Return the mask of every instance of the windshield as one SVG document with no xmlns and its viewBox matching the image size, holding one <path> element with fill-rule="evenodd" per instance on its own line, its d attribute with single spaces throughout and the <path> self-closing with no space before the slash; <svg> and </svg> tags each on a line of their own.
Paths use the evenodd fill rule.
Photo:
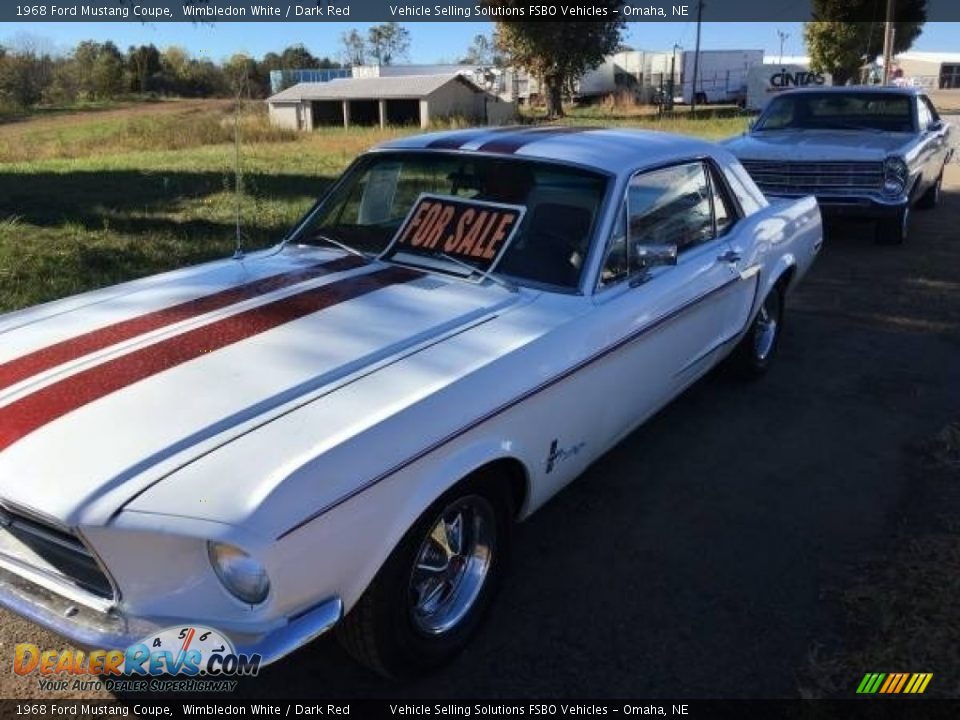
<svg viewBox="0 0 960 720">
<path fill-rule="evenodd" d="M 606 176 L 561 165 L 516 159 L 426 152 L 397 153 L 373 153 L 361 159 L 347 174 L 342 182 L 290 241 L 302 244 L 343 244 L 365 253 L 379 254 L 387 247 L 422 194 L 476 202 L 477 215 L 495 202 L 525 209 L 519 225 L 492 270 L 494 274 L 522 282 L 576 289 L 608 182 Z M 438 250 L 437 254 L 428 267 L 464 275 L 464 264 Z M 406 258 L 406 262 L 417 263 L 418 258 Z"/>
<path fill-rule="evenodd" d="M 800 93 L 780 96 L 772 99 L 755 126 L 754 130 L 809 129 L 871 130 L 893 132 L 912 132 L 914 128 L 910 97 L 906 95 L 877 92 L 826 92 L 822 93 Z"/>
</svg>

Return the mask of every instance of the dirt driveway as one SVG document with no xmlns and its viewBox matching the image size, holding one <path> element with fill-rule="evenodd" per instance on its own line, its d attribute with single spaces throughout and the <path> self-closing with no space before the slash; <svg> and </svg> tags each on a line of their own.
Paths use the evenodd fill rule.
<svg viewBox="0 0 960 720">
<path fill-rule="evenodd" d="M 515 558 L 504 591 L 478 638 L 456 662 L 429 678 L 407 685 L 388 684 L 352 664 L 333 641 L 326 638 L 240 685 L 246 696 L 601 697 L 711 696 L 720 697 L 796 696 L 798 674 L 812 645 L 837 631 L 838 621 L 823 598 L 826 590 L 845 585 L 851 564 L 888 543 L 911 488 L 907 482 L 905 446 L 931 435 L 960 414 L 960 164 L 950 166 L 943 205 L 935 211 L 915 214 L 914 236 L 906 247 L 874 247 L 868 227 L 835 226 L 812 274 L 791 301 L 780 357 L 767 379 L 746 386 L 711 375 L 603 458 L 586 474 L 518 530 Z M 35 678 L 18 678 L 8 670 L 16 641 L 58 648 L 59 640 L 12 616 L 0 613 L 0 696 L 39 696 Z"/>
</svg>

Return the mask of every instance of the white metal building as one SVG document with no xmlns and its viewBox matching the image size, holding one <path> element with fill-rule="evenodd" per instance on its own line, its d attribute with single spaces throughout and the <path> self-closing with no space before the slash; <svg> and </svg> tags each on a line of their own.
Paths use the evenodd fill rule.
<svg viewBox="0 0 960 720">
<path fill-rule="evenodd" d="M 960 52 L 930 52 L 910 51 L 898 55 L 895 59 L 895 63 L 903 72 L 903 76 L 915 84 L 934 89 L 945 89 L 960 88 Z"/>
<path fill-rule="evenodd" d="M 310 130 L 322 127 L 361 125 L 384 127 L 388 125 L 417 125 L 425 129 L 432 120 L 461 117 L 472 123 L 499 124 L 509 122 L 515 114 L 515 106 L 482 89 L 460 74 L 348 78 L 319 83 L 300 83 L 268 98 L 269 115 L 273 124 L 294 129 Z"/>
</svg>

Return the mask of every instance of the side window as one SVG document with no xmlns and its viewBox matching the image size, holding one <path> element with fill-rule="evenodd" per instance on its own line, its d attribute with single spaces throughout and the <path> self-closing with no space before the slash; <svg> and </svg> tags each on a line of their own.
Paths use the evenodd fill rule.
<svg viewBox="0 0 960 720">
<path fill-rule="evenodd" d="M 928 107 L 925 102 L 925 98 L 918 97 L 917 102 L 919 129 L 922 132 L 928 128 L 932 121 L 932 118 Z"/>
<path fill-rule="evenodd" d="M 718 237 L 724 235 L 727 231 L 736 221 L 737 217 L 735 207 L 729 197 L 721 179 L 718 175 L 716 169 L 711 166 L 709 171 L 710 175 L 710 183 L 713 195 L 714 213 L 716 224 L 716 233 Z"/>
<path fill-rule="evenodd" d="M 767 205 L 766 200 L 747 172 L 739 162 L 734 162 L 726 166 L 724 174 L 740 205 L 745 215 L 753 214 Z"/>
<path fill-rule="evenodd" d="M 627 199 L 628 220 L 627 225 L 629 242 L 655 245 L 660 244 L 675 244 L 681 253 L 709 240 L 714 237 L 709 186 L 703 163 L 698 162 L 666 168 L 637 175 L 630 182 Z"/>
<path fill-rule="evenodd" d="M 922 107 L 925 107 L 929 115 L 931 123 L 941 120 L 939 114 L 928 97 L 921 95 L 919 99 Z M 925 125 L 921 125 L 921 129 L 925 128 Z"/>
<path fill-rule="evenodd" d="M 600 281 L 603 286 L 611 285 L 630 275 L 630 258 L 629 247 L 638 243 L 652 245 L 669 244 L 676 245 L 680 254 L 715 238 L 711 195 L 713 191 L 703 163 L 695 162 L 637 174 L 632 177 L 627 190 L 626 203 L 622 206 L 608 244 Z M 732 206 L 722 200 L 717 205 L 725 212 L 724 228 L 736 219 Z"/>
</svg>

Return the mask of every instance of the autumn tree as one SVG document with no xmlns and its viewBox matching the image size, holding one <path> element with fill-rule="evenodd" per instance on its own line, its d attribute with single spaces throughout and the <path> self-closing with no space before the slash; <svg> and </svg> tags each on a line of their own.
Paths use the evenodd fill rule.
<svg viewBox="0 0 960 720">
<path fill-rule="evenodd" d="M 542 79 L 546 89 L 547 111 L 550 117 L 563 116 L 562 98 L 564 89 L 589 70 L 597 66 L 618 47 L 625 22 L 619 18 L 600 21 L 496 21 L 497 48 L 503 52 L 510 63 L 524 69 L 533 76 Z M 607 8 L 607 17 L 620 18 L 611 10 L 621 8 L 623 0 L 598 0 L 593 4 L 599 8 Z M 523 0 L 489 0 L 488 5 L 506 7 L 527 7 L 528 3 Z"/>
<path fill-rule="evenodd" d="M 813 0 L 813 20 L 804 25 L 804 37 L 811 60 L 811 70 L 832 73 L 834 84 L 841 85 L 859 79 L 859 69 L 883 51 L 884 24 L 880 15 L 886 5 L 872 0 Z M 898 0 L 895 6 L 894 54 L 908 50 L 921 32 L 926 16 L 926 0 Z"/>
<path fill-rule="evenodd" d="M 389 65 L 396 59 L 407 56 L 410 44 L 410 34 L 407 29 L 395 22 L 390 22 L 368 28 L 367 52 L 378 65 Z"/>
</svg>

